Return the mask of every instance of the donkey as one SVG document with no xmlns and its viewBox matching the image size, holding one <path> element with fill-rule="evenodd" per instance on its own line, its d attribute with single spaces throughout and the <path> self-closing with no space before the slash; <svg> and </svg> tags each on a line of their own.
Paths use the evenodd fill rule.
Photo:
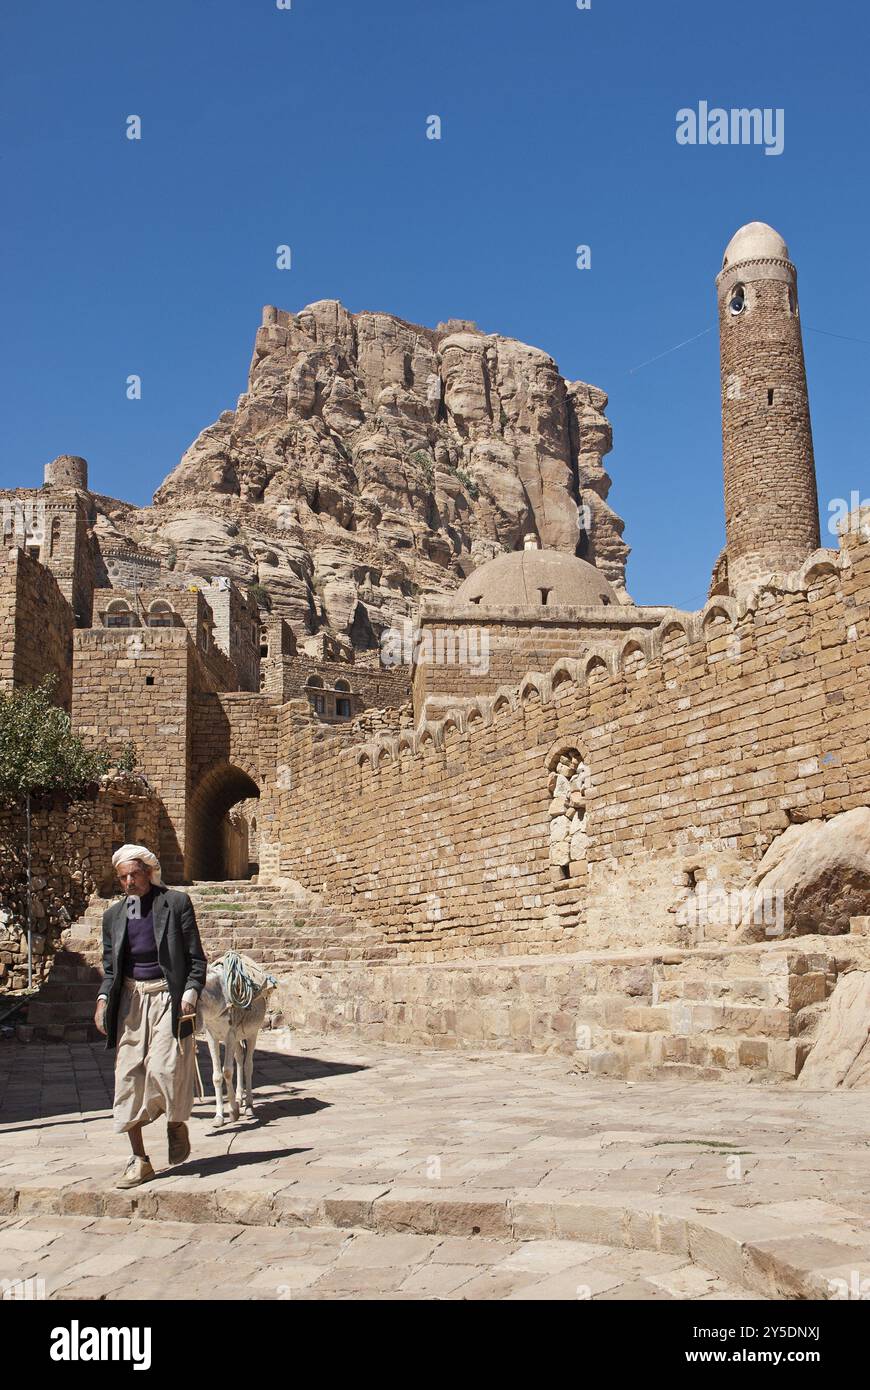
<svg viewBox="0 0 870 1390">
<path fill-rule="evenodd" d="M 240 1112 L 240 1100 L 244 1098 L 245 1117 L 254 1117 L 252 1086 L 253 1063 L 257 1036 L 266 1016 L 268 995 L 275 986 L 272 976 L 264 976 L 256 963 L 235 955 L 235 962 L 242 962 L 241 977 L 250 987 L 244 993 L 252 997 L 246 1005 L 228 1002 L 234 990 L 227 983 L 229 960 L 235 953 L 228 953 L 208 967 L 206 981 L 198 1002 L 196 1030 L 198 1036 L 205 1034 L 210 1051 L 216 1104 L 214 1124 L 220 1127 L 224 1122 L 223 1086 L 225 1082 L 231 1121 L 238 1120 Z M 223 1065 L 220 1054 L 221 1043 L 224 1047 Z M 235 1084 L 233 1075 L 235 1062 Z"/>
</svg>

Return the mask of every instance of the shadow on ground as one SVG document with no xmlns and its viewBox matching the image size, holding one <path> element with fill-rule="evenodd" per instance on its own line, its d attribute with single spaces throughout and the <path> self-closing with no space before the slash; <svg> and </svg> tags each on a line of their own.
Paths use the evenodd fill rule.
<svg viewBox="0 0 870 1390">
<path fill-rule="evenodd" d="M 111 1113 L 113 1099 L 115 1054 L 101 1042 L 72 1044 L 39 1042 L 24 1044 L 12 1039 L 0 1041 L 0 1131 L 8 1131 L 16 1126 L 29 1127 L 40 1121 L 48 1124 L 79 1123 Z M 312 1082 L 324 1077 L 368 1071 L 368 1064 L 330 1061 L 319 1057 L 303 1056 L 261 1048 L 255 1055 L 253 1077 L 254 1105 L 266 1119 L 308 1113 L 299 1106 L 319 1107 L 317 1102 L 275 1099 L 257 1102 L 257 1086 L 272 1088 Z M 206 1041 L 197 1040 L 197 1058 L 205 1092 L 204 1099 L 195 1099 L 195 1107 L 214 1101 L 211 1060 Z"/>
</svg>

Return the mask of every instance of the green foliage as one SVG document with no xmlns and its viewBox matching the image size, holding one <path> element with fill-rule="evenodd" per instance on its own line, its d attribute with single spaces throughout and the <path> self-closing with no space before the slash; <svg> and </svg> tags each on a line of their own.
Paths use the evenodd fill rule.
<svg viewBox="0 0 870 1390">
<path fill-rule="evenodd" d="M 137 759 L 135 743 L 130 741 L 124 745 L 122 752 L 113 760 L 119 771 L 127 773 L 133 772 L 137 764 Z"/>
<path fill-rule="evenodd" d="M 270 594 L 266 588 L 259 584 L 253 584 L 248 586 L 247 591 L 248 597 L 252 599 L 257 603 L 259 607 L 271 612 L 272 608 L 272 599 Z"/>
<path fill-rule="evenodd" d="M 479 495 L 479 489 L 477 484 L 461 469 L 457 467 L 455 470 L 455 475 L 459 481 L 471 497 L 476 500 Z"/>
<path fill-rule="evenodd" d="M 171 570 L 175 568 L 177 561 L 177 550 L 174 544 L 170 544 L 167 552 L 166 561 L 167 567 Z"/>
<path fill-rule="evenodd" d="M 0 693 L 0 797 L 10 801 L 34 792 L 59 791 L 75 794 L 98 781 L 109 767 L 111 759 L 107 749 L 90 750 L 73 731 L 68 714 L 51 701 L 57 678 L 49 675 L 36 688 L 22 688 Z"/>
<path fill-rule="evenodd" d="M 431 486 L 434 480 L 434 465 L 431 457 L 425 450 L 414 450 L 410 456 L 410 461 L 420 467 L 423 472 L 427 485 Z"/>
</svg>

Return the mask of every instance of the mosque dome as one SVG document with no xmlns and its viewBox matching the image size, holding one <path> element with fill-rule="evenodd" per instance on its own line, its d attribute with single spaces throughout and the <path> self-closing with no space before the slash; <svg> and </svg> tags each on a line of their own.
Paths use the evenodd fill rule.
<svg viewBox="0 0 870 1390">
<path fill-rule="evenodd" d="M 499 555 L 482 565 L 466 578 L 455 594 L 456 603 L 479 603 L 482 608 L 496 608 L 512 606 L 536 609 L 542 606 L 588 606 L 610 604 L 619 605 L 619 598 L 611 584 L 595 566 L 575 556 L 559 551 L 530 547 Z"/>
<path fill-rule="evenodd" d="M 752 222 L 743 226 L 734 234 L 725 251 L 723 262 L 723 269 L 747 260 L 756 259 L 770 259 L 789 260 L 788 247 L 781 235 L 766 223 L 760 222 Z"/>
</svg>

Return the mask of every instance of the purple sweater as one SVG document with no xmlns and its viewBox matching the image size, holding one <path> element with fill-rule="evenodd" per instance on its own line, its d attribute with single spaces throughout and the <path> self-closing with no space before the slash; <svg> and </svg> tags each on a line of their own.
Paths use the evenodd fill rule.
<svg viewBox="0 0 870 1390">
<path fill-rule="evenodd" d="M 139 980 L 151 980 L 160 978 L 164 972 L 158 962 L 157 949 L 153 920 L 153 909 L 154 893 L 153 888 L 141 897 L 142 918 L 136 919 L 128 919 L 123 958 L 123 975 Z"/>
</svg>

